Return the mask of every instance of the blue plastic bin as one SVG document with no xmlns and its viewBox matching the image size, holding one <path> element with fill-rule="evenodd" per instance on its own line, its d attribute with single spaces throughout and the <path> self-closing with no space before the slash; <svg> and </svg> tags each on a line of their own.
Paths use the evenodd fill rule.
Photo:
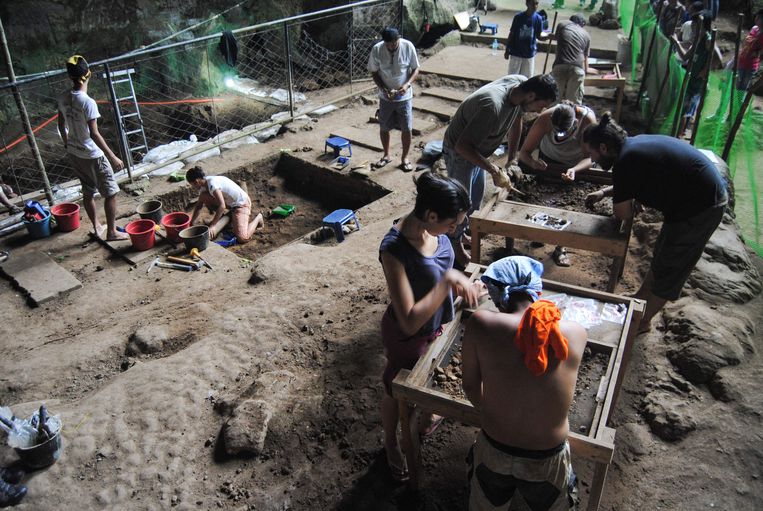
<svg viewBox="0 0 763 511">
<path fill-rule="evenodd" d="M 45 210 L 45 217 L 40 220 L 32 222 L 24 222 L 31 238 L 35 239 L 39 239 L 51 236 L 50 219 L 51 215 L 49 211 Z"/>
</svg>

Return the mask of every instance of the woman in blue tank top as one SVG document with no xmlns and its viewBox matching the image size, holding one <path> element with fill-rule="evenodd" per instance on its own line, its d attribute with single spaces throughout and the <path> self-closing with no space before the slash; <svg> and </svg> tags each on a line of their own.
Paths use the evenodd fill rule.
<svg viewBox="0 0 763 511">
<path fill-rule="evenodd" d="M 391 302 L 382 319 L 382 336 L 387 362 L 383 378 L 385 390 L 381 405 L 382 422 L 385 435 L 385 448 L 390 469 L 394 478 L 400 481 L 408 480 L 406 464 L 398 443 L 397 434 L 399 418 L 397 401 L 391 396 L 391 383 L 398 371 L 403 368 L 411 369 L 426 349 L 427 345 L 441 333 L 443 324 L 452 320 L 454 315 L 453 294 L 460 296 L 471 306 L 475 306 L 480 295 L 485 293 L 484 284 L 470 282 L 463 274 L 453 269 L 454 253 L 447 236 L 462 222 L 470 206 L 469 196 L 461 184 L 450 178 L 439 177 L 430 172 L 424 172 L 416 182 L 417 197 L 414 209 L 396 222 L 385 236 L 380 246 L 380 259 L 385 275 Z M 420 429 L 423 434 L 431 433 L 440 419 L 430 415 Z"/>
</svg>

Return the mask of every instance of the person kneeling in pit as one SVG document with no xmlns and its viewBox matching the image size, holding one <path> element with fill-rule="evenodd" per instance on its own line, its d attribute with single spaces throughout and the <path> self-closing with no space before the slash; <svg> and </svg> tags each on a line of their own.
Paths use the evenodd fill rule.
<svg viewBox="0 0 763 511">
<path fill-rule="evenodd" d="M 538 299 L 542 289 L 541 275 L 544 268 L 539 262 L 524 256 L 513 256 L 499 260 L 488 267 L 482 279 L 499 311 L 478 310 L 468 321 L 464 331 L 462 364 L 464 392 L 480 416 L 481 430 L 467 457 L 470 511 L 513 509 L 512 504 L 526 504 L 522 509 L 565 510 L 575 507 L 576 478 L 572 468 L 568 438 L 569 428 L 568 414 L 575 388 L 578 370 L 587 339 L 587 332 L 578 322 L 560 321 L 561 313 L 551 301 Z"/>
<path fill-rule="evenodd" d="M 233 232 L 237 239 L 238 243 L 244 243 L 250 240 L 255 230 L 264 225 L 262 213 L 258 213 L 250 223 L 249 218 L 251 211 L 251 201 L 246 191 L 226 176 L 207 176 L 201 167 L 196 166 L 188 170 L 186 174 L 186 179 L 192 186 L 200 191 L 199 198 L 194 207 L 191 217 L 191 225 L 195 223 L 203 207 L 206 206 L 215 213 L 212 219 L 208 224 L 210 239 L 214 239 L 230 220 Z M 224 216 L 228 211 L 230 215 L 230 219 Z"/>
<path fill-rule="evenodd" d="M 582 133 L 587 126 L 596 123 L 596 116 L 590 108 L 565 101 L 544 111 L 534 122 L 518 154 L 518 162 L 521 170 L 525 173 L 561 179 L 570 182 L 574 180 L 577 173 L 583 173 L 591 168 L 592 161 L 582 147 Z M 572 264 L 564 247 L 557 246 L 551 256 L 558 266 L 568 267 Z M 539 155 L 536 159 L 532 153 L 539 148 Z"/>
</svg>

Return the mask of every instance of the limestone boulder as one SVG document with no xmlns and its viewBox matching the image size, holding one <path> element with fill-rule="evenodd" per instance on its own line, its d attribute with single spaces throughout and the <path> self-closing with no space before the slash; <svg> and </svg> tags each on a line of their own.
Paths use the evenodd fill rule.
<svg viewBox="0 0 763 511">
<path fill-rule="evenodd" d="M 669 441 L 677 441 L 684 438 L 697 427 L 697 423 L 690 410 L 690 406 L 685 397 L 669 392 L 661 390 L 656 390 L 646 395 L 642 402 L 642 412 L 653 433 L 664 440 Z"/>
<path fill-rule="evenodd" d="M 707 243 L 701 259 L 697 264 L 688 281 L 688 286 L 694 289 L 694 294 L 700 298 L 713 302 L 720 300 L 727 300 L 737 303 L 746 303 L 759 294 L 763 288 L 760 275 L 750 258 L 748 251 L 738 233 L 738 229 L 735 224 L 722 223 Z"/>
<path fill-rule="evenodd" d="M 229 456 L 257 456 L 262 452 L 267 434 L 269 424 L 273 414 L 269 404 L 263 400 L 257 399 L 251 399 L 243 402 L 235 408 L 232 415 L 225 424 L 222 431 L 222 435 L 225 451 Z"/>
<path fill-rule="evenodd" d="M 127 356 L 138 356 L 142 354 L 147 354 L 160 352 L 169 338 L 169 332 L 165 326 L 157 325 L 149 325 L 138 328 L 130 337 L 126 349 Z"/>
<path fill-rule="evenodd" d="M 685 298 L 666 308 L 663 315 L 666 326 L 665 340 L 668 345 L 667 355 L 670 361 L 685 378 L 695 384 L 708 383 L 720 368 L 736 365 L 754 352 L 753 336 L 755 332 L 755 326 L 749 317 L 730 306 L 711 306 L 705 303 Z"/>
</svg>

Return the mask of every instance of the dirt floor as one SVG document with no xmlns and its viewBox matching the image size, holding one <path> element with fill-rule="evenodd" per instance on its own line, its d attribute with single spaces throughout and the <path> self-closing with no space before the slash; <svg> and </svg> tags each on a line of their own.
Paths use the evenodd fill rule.
<svg viewBox="0 0 763 511">
<path fill-rule="evenodd" d="M 1 282 L 0 403 L 27 417 L 42 402 L 63 420 L 64 453 L 58 463 L 25 477 L 29 492 L 18 510 L 78 509 L 386 510 L 465 510 L 465 455 L 478 430 L 448 419 L 423 445 L 424 489 L 417 495 L 392 480 L 384 459 L 379 408 L 384 361 L 378 325 L 389 300 L 378 256 L 378 244 L 393 220 L 413 207 L 413 178 L 391 164 L 365 177 L 347 171 L 329 171 L 321 155 L 325 138 L 335 128 L 350 125 L 376 131 L 378 126 L 365 123 L 376 107 L 358 99 L 314 123 L 312 130 L 289 129 L 272 141 L 227 152 L 202 163 L 209 173 L 227 172 L 246 181 L 257 208 L 265 212 L 284 202 L 297 205 L 296 213 L 286 218 L 269 218 L 251 243 L 228 250 L 212 244 L 203 254 L 215 269 L 189 273 L 158 269 L 146 274 L 148 262 L 132 269 L 86 237 L 87 219 L 78 231 L 30 242 L 22 232 L 2 239 L 0 247 L 16 259 L 41 250 L 78 279 L 84 286 L 38 308 L 29 308 L 20 292 Z M 715 399 L 706 385 L 695 386 L 681 378 L 665 356 L 668 349 L 658 317 L 655 331 L 638 338 L 611 427 L 617 430 L 615 455 L 607 479 L 601 510 L 760 509 L 763 498 L 762 358 L 760 332 L 740 365 L 728 368 L 725 376 L 736 397 L 726 402 Z M 677 387 L 697 420 L 696 429 L 677 442 L 664 441 L 650 431 L 643 413 L 646 392 Z M 239 404 L 254 400 L 265 403 L 271 412 L 262 450 L 254 456 L 233 457 L 226 455 L 220 432 Z M 550 259 L 552 248 L 517 242 L 516 250 L 541 259 L 548 278 L 599 289 L 606 285 L 609 260 L 583 251 L 571 251 L 573 267 L 560 269 Z M 584 194 L 597 185 L 526 181 L 531 201 L 578 209 Z M 342 241 L 311 238 L 325 212 L 340 207 L 357 208 L 362 227 Z M 616 292 L 626 294 L 636 290 L 652 252 L 638 228 L 632 237 L 625 272 Z M 146 193 L 187 208 L 190 194 L 180 185 L 155 178 Z M 160 332 L 160 343 L 151 350 L 127 350 L 136 332 L 150 327 Z M 592 476 L 591 464 L 575 459 L 584 506 Z M 488 236 L 482 263 L 505 256 L 504 240 Z M 416 117 L 433 122 L 437 128 L 416 138 L 413 145 L 443 137 L 444 123 L 417 112 Z M 129 217 L 143 199 L 119 194 L 119 217 Z M 763 297 L 733 307 L 757 319 L 763 312 Z M 281 171 L 284 158 L 300 158 L 307 170 L 292 184 L 296 171 Z M 625 104 L 622 121 L 634 134 L 639 132 L 635 111 Z M 380 153 L 354 146 L 353 161 L 376 161 Z M 0 448 L 0 464 L 7 465 L 18 459 L 12 448 Z M 590 100 L 597 112 L 613 107 L 611 96 Z M 355 186 L 359 197 L 330 192 Z M 399 157 L 399 141 L 393 138 L 394 155 Z"/>
</svg>

